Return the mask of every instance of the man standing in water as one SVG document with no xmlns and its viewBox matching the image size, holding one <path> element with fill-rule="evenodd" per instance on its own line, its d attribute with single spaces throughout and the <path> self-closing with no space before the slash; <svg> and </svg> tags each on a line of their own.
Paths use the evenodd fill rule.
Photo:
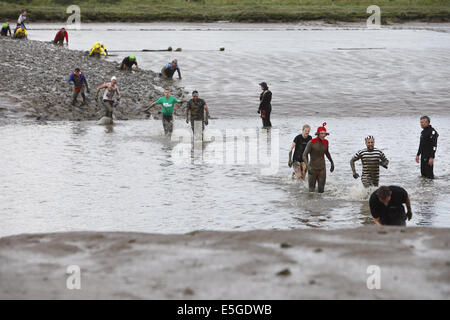
<svg viewBox="0 0 450 320">
<path fill-rule="evenodd" d="M 88 93 L 90 93 L 87 81 L 83 73 L 81 73 L 80 69 L 76 68 L 74 72 L 70 76 L 67 82 L 70 84 L 70 82 L 74 82 L 74 89 L 72 101 L 72 105 L 76 105 L 75 104 L 77 100 L 78 94 L 82 93 L 81 94 L 83 101 L 82 105 L 86 104 L 86 97 L 84 92 L 84 88 L 85 86 Z"/>
<path fill-rule="evenodd" d="M 302 133 L 296 136 L 291 146 L 289 153 L 289 160 L 288 164 L 290 168 L 294 165 L 293 177 L 300 178 L 304 180 L 306 175 L 306 165 L 303 159 L 303 154 L 308 142 L 313 138 L 309 135 L 310 131 L 310 126 L 307 124 L 303 126 Z M 295 147 L 294 155 L 292 159 L 292 151 Z"/>
<path fill-rule="evenodd" d="M 359 175 L 355 169 L 355 161 L 361 160 L 363 166 L 361 179 L 363 184 L 365 188 L 372 186 L 378 186 L 379 182 L 379 167 L 380 165 L 387 169 L 389 162 L 382 151 L 374 147 L 374 136 L 369 136 L 365 138 L 366 148 L 357 152 L 354 157 L 350 161 L 350 165 L 355 179 L 359 179 Z"/>
<path fill-rule="evenodd" d="M 419 155 L 420 157 L 421 171 L 421 175 L 430 179 L 434 179 L 433 167 L 434 165 L 435 154 L 437 147 L 437 140 L 439 136 L 435 129 L 431 126 L 430 122 L 430 118 L 427 116 L 422 116 L 420 119 L 420 124 L 422 129 L 419 148 L 416 157 L 416 162 L 419 163 Z"/>
<path fill-rule="evenodd" d="M 190 115 L 190 120 L 193 133 L 195 134 L 194 130 L 195 128 L 195 123 L 200 123 L 201 121 L 202 127 L 202 133 L 205 128 L 205 125 L 208 125 L 209 111 L 207 106 L 205 100 L 199 98 L 199 94 L 196 90 L 191 93 L 193 98 L 188 101 L 186 111 L 186 123 L 189 123 L 189 113 Z M 205 111 L 206 113 L 206 120 L 205 117 Z"/>
<path fill-rule="evenodd" d="M 164 76 L 165 78 L 172 79 L 175 72 L 176 71 L 177 71 L 179 79 L 181 79 L 181 72 L 177 62 L 177 59 L 173 59 L 172 62 L 170 62 L 162 68 L 160 75 Z"/>
<path fill-rule="evenodd" d="M 161 97 L 151 104 L 149 108 L 151 108 L 157 104 L 160 104 L 162 109 L 162 119 L 164 131 L 166 135 L 172 133 L 173 129 L 173 118 L 174 106 L 175 104 L 180 102 L 181 103 L 178 99 L 172 96 L 170 96 L 170 92 L 168 88 L 167 87 L 164 91 L 164 96 Z"/>
<path fill-rule="evenodd" d="M 324 156 L 325 154 L 331 164 L 330 172 L 334 172 L 334 163 L 329 152 L 329 142 L 325 138 L 328 134 L 325 127 L 327 123 L 323 123 L 323 126 L 319 127 L 316 132 L 317 137 L 311 140 L 307 145 L 305 150 L 303 154 L 303 159 L 307 167 L 308 173 L 308 177 L 309 191 L 312 192 L 315 190 L 316 180 L 318 183 L 318 192 L 323 194 L 326 181 L 326 169 Z M 310 160 L 308 160 L 308 156 L 310 156 Z"/>
<path fill-rule="evenodd" d="M 111 82 L 107 83 L 105 83 L 99 86 L 96 91 L 96 100 L 98 99 L 98 95 L 100 90 L 105 89 L 103 97 L 103 104 L 105 108 L 105 116 L 111 119 L 113 118 L 113 112 L 114 96 L 116 92 L 118 96 L 117 100 L 120 101 L 121 97 L 120 93 L 119 88 L 117 85 L 117 80 L 115 76 L 111 77 Z"/>
<path fill-rule="evenodd" d="M 410 199 L 405 189 L 397 186 L 382 186 L 373 192 L 369 200 L 370 210 L 376 224 L 381 226 L 383 225 L 406 226 L 406 218 L 411 221 L 412 215 Z M 406 204 L 407 212 L 405 215 L 405 209 L 403 204 Z"/>
<path fill-rule="evenodd" d="M 263 91 L 260 95 L 260 104 L 257 112 L 260 114 L 262 120 L 263 126 L 263 128 L 268 128 L 272 127 L 270 119 L 270 116 L 272 109 L 271 103 L 272 95 L 271 91 L 270 91 L 266 82 L 261 82 L 259 85 Z"/>
</svg>

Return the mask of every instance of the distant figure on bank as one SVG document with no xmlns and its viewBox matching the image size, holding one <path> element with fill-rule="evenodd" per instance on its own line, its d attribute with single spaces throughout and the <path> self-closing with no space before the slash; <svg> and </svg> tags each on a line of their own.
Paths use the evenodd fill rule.
<svg viewBox="0 0 450 320">
<path fill-rule="evenodd" d="M 26 10 L 22 12 L 19 17 L 17 21 L 17 27 L 22 26 L 26 29 L 25 22 L 27 19 L 27 12 Z"/>
<path fill-rule="evenodd" d="M 149 108 L 151 108 L 157 104 L 161 104 L 162 120 L 163 126 L 165 134 L 171 134 L 173 130 L 173 119 L 174 105 L 177 103 L 181 102 L 176 97 L 170 96 L 170 92 L 168 88 L 167 87 L 164 91 L 164 96 L 161 97 L 151 104 Z"/>
<path fill-rule="evenodd" d="M 208 125 L 209 111 L 207 106 L 205 100 L 199 98 L 199 94 L 196 90 L 191 93 L 193 98 L 188 101 L 186 111 L 186 123 L 192 122 L 191 123 L 192 130 L 194 134 L 195 124 L 197 122 L 202 124 L 202 133 L 205 128 L 205 125 Z M 204 116 L 206 111 L 206 117 Z"/>
<path fill-rule="evenodd" d="M 266 82 L 262 82 L 258 85 L 260 85 L 262 92 L 260 95 L 260 104 L 258 110 L 258 114 L 260 114 L 261 120 L 262 118 L 263 128 L 268 128 L 272 127 L 271 121 L 270 120 L 270 116 L 272 109 L 271 102 L 272 96 L 272 92 L 270 91 Z"/>
<path fill-rule="evenodd" d="M 9 32 L 9 36 L 13 36 L 12 35 L 10 27 L 9 22 L 7 22 L 3 24 L 2 27 L 0 35 L 3 36 L 7 36 Z"/>
<path fill-rule="evenodd" d="M 138 66 L 137 61 L 135 55 L 131 55 L 129 56 L 124 58 L 121 64 L 121 65 L 120 69 L 123 70 L 132 71 L 132 66 L 135 65 L 136 65 L 136 69 L 138 69 Z"/>
<path fill-rule="evenodd" d="M 382 151 L 374 147 L 375 141 L 373 136 L 367 136 L 365 139 L 366 148 L 361 150 L 356 153 L 354 157 L 350 161 L 350 165 L 355 179 L 359 179 L 359 175 L 356 171 L 355 166 L 355 161 L 361 160 L 362 164 L 362 173 L 361 180 L 365 188 L 372 186 L 378 187 L 379 181 L 379 167 L 380 165 L 387 169 L 389 162 Z"/>
<path fill-rule="evenodd" d="M 419 163 L 419 157 L 420 155 L 421 174 L 422 176 L 430 179 L 434 179 L 434 175 L 433 170 L 435 155 L 437 147 L 437 140 L 439 136 L 435 129 L 431 126 L 430 122 L 430 118 L 427 116 L 422 116 L 420 119 L 420 124 L 422 129 L 419 148 L 416 157 L 416 162 Z"/>
<path fill-rule="evenodd" d="M 56 45 L 61 45 L 61 47 L 64 43 L 64 39 L 65 39 L 67 44 L 68 44 L 68 33 L 65 28 L 61 28 L 57 33 L 54 38 L 53 43 Z"/>
<path fill-rule="evenodd" d="M 82 105 L 86 104 L 86 97 L 84 91 L 85 86 L 88 93 L 90 93 L 87 81 L 83 73 L 81 73 L 80 69 L 76 68 L 74 72 L 70 76 L 67 82 L 70 84 L 70 82 L 74 82 L 74 90 L 72 100 L 72 105 L 75 105 L 77 100 L 78 94 L 82 93 L 81 94 L 83 101 Z"/>
<path fill-rule="evenodd" d="M 410 199 L 405 189 L 397 186 L 382 186 L 373 192 L 369 200 L 370 211 L 376 224 L 379 225 L 406 226 L 406 219 L 411 220 L 412 215 Z M 406 214 L 403 204 L 406 204 L 407 210 Z"/>
<path fill-rule="evenodd" d="M 303 159 L 307 167 L 308 177 L 309 191 L 312 192 L 315 190 L 316 181 L 318 184 L 318 192 L 323 194 L 326 181 L 326 168 L 324 156 L 325 154 L 331 164 L 330 172 L 334 172 L 334 163 L 329 152 L 329 142 L 325 138 L 328 134 L 325 127 L 327 123 L 323 123 L 323 125 L 317 129 L 316 134 L 317 137 L 311 140 L 307 145 L 305 150 L 303 154 Z"/>
<path fill-rule="evenodd" d="M 18 26 L 20 27 L 17 27 L 15 32 L 14 34 L 14 38 L 17 39 L 27 39 L 27 33 L 26 29 L 22 26 Z"/>
<path fill-rule="evenodd" d="M 288 166 L 290 167 L 294 166 L 293 177 L 297 178 L 305 179 L 306 175 L 306 165 L 303 159 L 303 154 L 309 141 L 313 138 L 309 135 L 310 131 L 310 126 L 306 124 L 303 126 L 302 133 L 296 136 L 294 139 L 289 152 L 289 159 Z M 292 152 L 295 147 L 294 155 L 292 159 Z"/>
<path fill-rule="evenodd" d="M 175 70 L 178 74 L 179 79 L 182 79 L 180 69 L 178 65 L 177 59 L 173 59 L 172 62 L 170 62 L 161 69 L 161 71 L 160 75 L 164 76 L 166 78 L 172 79 L 175 72 Z"/>
<path fill-rule="evenodd" d="M 107 56 L 108 54 L 108 52 L 103 42 L 96 42 L 91 49 L 89 56 L 95 56 L 99 57 L 102 55 Z"/>
<path fill-rule="evenodd" d="M 121 97 L 121 96 L 118 85 L 117 84 L 117 80 L 115 76 L 111 77 L 111 82 L 107 83 L 105 83 L 99 86 L 96 91 L 96 101 L 98 98 L 98 94 L 101 89 L 105 89 L 104 92 L 102 101 L 105 109 L 105 116 L 111 119 L 113 119 L 113 115 L 114 95 L 117 93 L 118 96 L 117 101 L 120 101 Z"/>
</svg>

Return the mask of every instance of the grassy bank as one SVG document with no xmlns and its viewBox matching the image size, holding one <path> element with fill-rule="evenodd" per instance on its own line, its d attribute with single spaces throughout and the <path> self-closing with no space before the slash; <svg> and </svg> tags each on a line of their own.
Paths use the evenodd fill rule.
<svg viewBox="0 0 450 320">
<path fill-rule="evenodd" d="M 364 21 L 370 15 L 365 12 L 367 7 L 374 4 L 381 8 L 382 22 L 404 22 L 409 21 L 450 22 L 450 0 L 363 0 L 359 1 L 343 0 L 222 0 L 158 0 L 92 0 L 82 1 L 60 0 L 18 0 L 13 3 L 0 0 L 0 19 L 15 21 L 20 10 L 28 9 L 30 13 L 30 21 L 49 21 L 58 22 L 65 21 L 69 15 L 65 10 L 70 4 L 75 3 L 81 7 L 81 18 L 83 22 L 126 22 L 175 21 L 198 22 L 210 22 L 222 20 L 241 22 L 291 22 L 313 20 L 323 20 L 328 22 L 345 21 Z"/>
</svg>

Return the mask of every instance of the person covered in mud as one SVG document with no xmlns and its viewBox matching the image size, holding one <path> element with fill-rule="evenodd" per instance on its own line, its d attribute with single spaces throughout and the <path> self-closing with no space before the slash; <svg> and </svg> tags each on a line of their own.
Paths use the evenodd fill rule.
<svg viewBox="0 0 450 320">
<path fill-rule="evenodd" d="M 205 100 L 199 98 L 199 93 L 195 89 L 192 93 L 192 99 L 188 100 L 186 111 L 186 123 L 191 122 L 191 126 L 193 133 L 195 128 L 195 123 L 200 122 L 202 123 L 202 133 L 205 128 L 205 125 L 208 125 L 209 111 L 207 106 Z M 204 116 L 206 112 L 206 117 Z"/>
<path fill-rule="evenodd" d="M 178 74 L 179 79 L 182 79 L 180 69 L 178 65 L 177 59 L 173 59 L 172 62 L 170 62 L 164 66 L 161 70 L 160 76 L 161 75 L 165 77 L 165 78 L 172 79 L 175 72 L 175 70 Z"/>
<path fill-rule="evenodd" d="M 362 173 L 361 180 L 364 187 L 367 188 L 371 186 L 375 186 L 378 187 L 379 181 L 379 165 L 387 169 L 389 162 L 383 152 L 378 149 L 374 147 L 375 143 L 375 140 L 373 136 L 367 136 L 365 139 L 366 148 L 359 151 L 353 157 L 350 161 L 350 165 L 355 179 L 359 179 L 359 175 L 356 171 L 355 166 L 355 162 L 361 159 L 362 165 Z"/>
<path fill-rule="evenodd" d="M 289 157 L 288 166 L 290 167 L 294 166 L 294 171 L 292 176 L 298 179 L 300 178 L 304 180 L 306 176 L 306 165 L 303 159 L 303 154 L 309 141 L 313 138 L 309 135 L 310 131 L 310 126 L 307 124 L 305 124 L 302 129 L 302 133 L 298 135 L 294 138 L 293 142 L 289 151 Z M 292 152 L 295 148 L 294 154 L 292 158 Z"/>
<path fill-rule="evenodd" d="M 23 26 L 26 30 L 25 22 L 27 19 L 27 12 L 25 9 L 20 15 L 17 21 L 17 28 L 21 26 Z"/>
<path fill-rule="evenodd" d="M 114 95 L 117 93 L 118 96 L 117 101 L 120 101 L 121 97 L 121 96 L 118 85 L 117 84 L 117 79 L 114 75 L 111 79 L 111 82 L 102 84 L 98 88 L 97 86 L 96 95 L 96 100 L 98 100 L 98 96 L 99 92 L 101 89 L 105 89 L 104 92 L 102 101 L 105 109 L 105 116 L 111 119 L 113 118 L 113 117 Z"/>
<path fill-rule="evenodd" d="M 173 130 L 173 119 L 174 105 L 177 103 L 182 103 L 176 97 L 170 96 L 170 91 L 167 87 L 164 91 L 164 95 L 151 104 L 149 108 L 151 108 L 157 104 L 161 104 L 162 120 L 163 126 L 165 134 L 171 134 Z"/>
<path fill-rule="evenodd" d="M 324 156 L 325 154 L 331 164 L 330 172 L 334 172 L 334 163 L 329 152 L 329 142 L 325 138 L 329 133 L 325 130 L 326 123 L 323 123 L 323 125 L 317 129 L 316 134 L 317 137 L 308 142 L 308 143 L 303 154 L 303 159 L 307 167 L 308 177 L 309 191 L 313 192 L 315 189 L 316 182 L 318 182 L 318 192 L 323 194 L 326 181 L 326 168 Z"/>
<path fill-rule="evenodd" d="M 68 33 L 65 28 L 61 28 L 57 33 L 54 38 L 53 43 L 56 45 L 61 45 L 61 47 L 64 43 L 64 39 L 66 40 L 67 46 L 69 41 L 68 38 Z"/>
<path fill-rule="evenodd" d="M 81 94 L 83 101 L 82 105 L 86 104 L 86 98 L 84 90 L 85 87 L 88 93 L 90 92 L 89 88 L 88 83 L 84 75 L 79 68 L 76 68 L 72 74 L 70 76 L 67 82 L 70 84 L 72 81 L 74 84 L 74 88 L 72 100 L 72 105 L 75 105 L 77 100 L 78 95 L 81 93 Z"/>
<path fill-rule="evenodd" d="M 439 135 L 435 129 L 431 126 L 430 122 L 430 118 L 427 116 L 422 116 L 420 119 L 420 123 L 422 130 L 420 138 L 420 142 L 418 151 L 416 157 L 416 162 L 419 163 L 419 158 L 420 156 L 421 172 L 422 176 L 430 179 L 434 179 L 434 174 L 433 170 L 435 155 L 437 148 L 437 140 Z"/>
<path fill-rule="evenodd" d="M 259 107 L 257 113 L 260 114 L 261 120 L 262 118 L 263 128 L 270 128 L 272 125 L 270 120 L 270 116 L 272 109 L 271 102 L 272 96 L 272 92 L 270 91 L 266 82 L 261 82 L 259 84 L 261 88 L 262 92 L 260 95 L 260 102 Z"/>
<path fill-rule="evenodd" d="M 14 38 L 17 39 L 27 39 L 27 32 L 24 26 L 18 26 L 14 34 Z"/>
<path fill-rule="evenodd" d="M 10 27 L 9 22 L 5 22 L 7 23 L 2 24 L 2 27 L 0 35 L 3 36 L 8 36 L 8 32 L 10 37 L 11 36 L 12 36 L 11 28 Z"/>
<path fill-rule="evenodd" d="M 90 51 L 89 56 L 94 56 L 99 57 L 102 55 L 107 56 L 108 54 L 108 52 L 103 42 L 95 42 L 93 46 Z"/>
<path fill-rule="evenodd" d="M 411 220 L 412 214 L 410 199 L 406 190 L 398 186 L 382 186 L 373 192 L 369 200 L 370 211 L 376 225 L 380 225 L 406 226 L 406 219 Z M 404 204 L 406 205 L 407 211 L 405 214 Z"/>
<path fill-rule="evenodd" d="M 123 70 L 132 71 L 132 66 L 135 65 L 136 65 L 136 69 L 138 69 L 138 65 L 137 63 L 136 56 L 135 55 L 131 55 L 129 56 L 124 58 L 122 61 L 120 69 Z"/>
</svg>

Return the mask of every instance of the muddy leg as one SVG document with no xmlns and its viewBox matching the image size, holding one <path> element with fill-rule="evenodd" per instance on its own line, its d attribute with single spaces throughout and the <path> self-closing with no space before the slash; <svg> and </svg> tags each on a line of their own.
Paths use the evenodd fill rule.
<svg viewBox="0 0 450 320">
<path fill-rule="evenodd" d="M 315 190 L 315 186 L 317 178 L 317 171 L 315 170 L 308 170 L 308 176 L 309 192 L 314 192 Z"/>
<path fill-rule="evenodd" d="M 326 169 L 322 169 L 318 175 L 318 192 L 323 194 L 326 181 Z"/>
</svg>

